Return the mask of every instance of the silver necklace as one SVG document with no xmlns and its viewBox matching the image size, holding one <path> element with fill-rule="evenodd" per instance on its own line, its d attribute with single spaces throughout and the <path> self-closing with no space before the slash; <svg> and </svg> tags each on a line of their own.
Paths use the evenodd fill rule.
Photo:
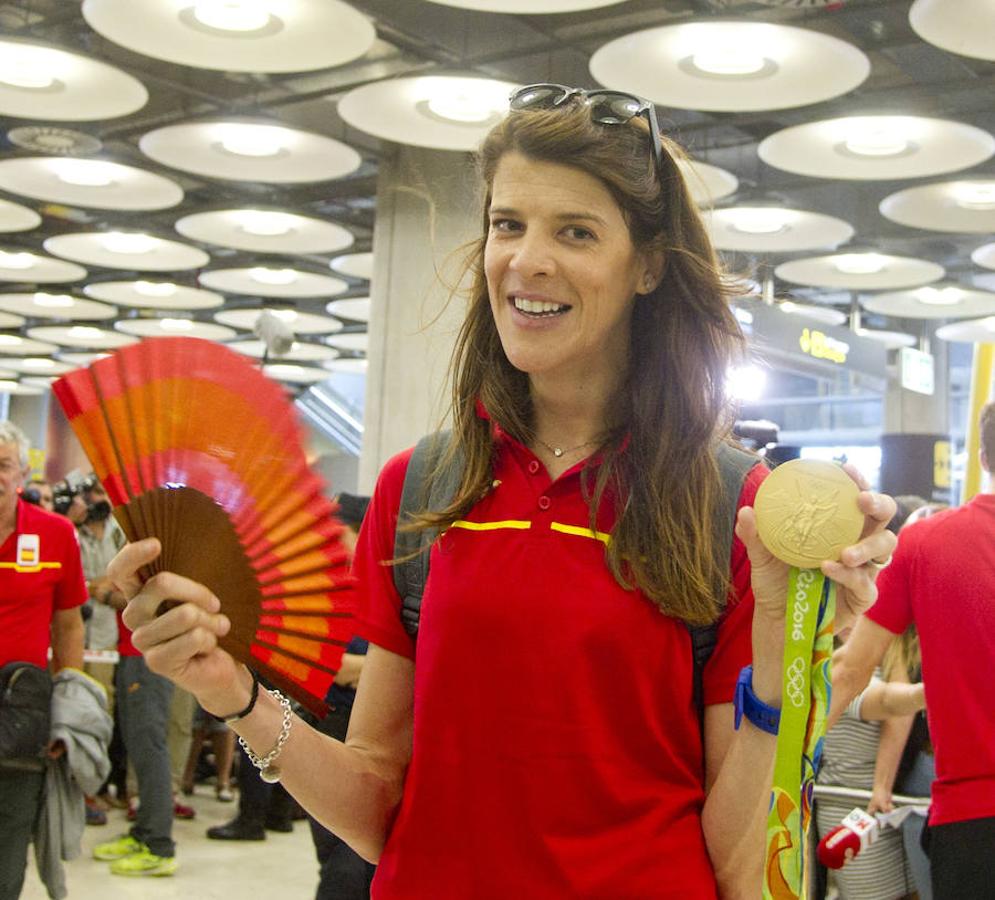
<svg viewBox="0 0 995 900">
<path fill-rule="evenodd" d="M 540 438 L 536 435 L 536 440 L 551 453 L 554 457 L 559 458 L 567 454 L 588 446 L 598 443 L 599 438 L 592 439 L 570 448 L 563 448 L 551 445 Z"/>
</svg>

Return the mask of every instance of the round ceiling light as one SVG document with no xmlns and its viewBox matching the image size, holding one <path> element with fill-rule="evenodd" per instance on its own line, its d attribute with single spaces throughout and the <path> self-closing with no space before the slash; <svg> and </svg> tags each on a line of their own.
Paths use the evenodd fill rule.
<svg viewBox="0 0 995 900">
<path fill-rule="evenodd" d="M 295 309 L 279 308 L 272 308 L 267 311 L 279 318 L 296 334 L 327 334 L 339 331 L 343 328 L 341 321 L 330 317 L 301 312 Z M 214 313 L 215 320 L 226 325 L 245 330 L 253 330 L 264 309 L 229 309 Z"/>
<path fill-rule="evenodd" d="M 916 0 L 909 11 L 909 21 L 913 29 L 923 40 L 950 52 L 976 58 L 995 61 L 995 6 L 988 0 L 958 0 L 956 15 L 951 15 L 953 8 L 943 0 Z"/>
<path fill-rule="evenodd" d="M 0 39 L 0 114 L 23 118 L 57 121 L 96 121 L 124 116 L 142 108 L 148 100 L 148 92 L 138 80 L 120 70 L 91 58 L 49 46 L 9 39 Z"/>
<path fill-rule="evenodd" d="M 43 245 L 47 251 L 56 256 L 92 265 L 118 269 L 142 271 L 168 271 L 200 268 L 209 262 L 210 256 L 200 249 L 140 232 L 87 232 L 58 235 L 48 238 Z"/>
<path fill-rule="evenodd" d="M 9 395 L 28 396 L 38 396 L 45 393 L 46 388 L 40 385 L 20 382 L 8 379 L 0 380 L 0 393 Z"/>
<path fill-rule="evenodd" d="M 951 323 L 940 327 L 935 332 L 937 337 L 943 340 L 956 342 L 983 343 L 995 343 L 995 315 L 982 318 Z"/>
<path fill-rule="evenodd" d="M 185 317 L 166 317 L 162 318 L 139 318 L 122 320 L 114 324 L 116 329 L 127 334 L 142 337 L 194 337 L 207 340 L 222 341 L 235 337 L 236 333 L 233 329 L 211 323 L 201 322 Z"/>
<path fill-rule="evenodd" d="M 870 72 L 870 61 L 859 49 L 841 40 L 819 32 L 782 25 L 747 21 L 697 22 L 657 27 L 625 35 L 602 46 L 591 56 L 590 71 L 597 81 L 608 88 L 630 91 L 665 106 L 716 112 L 730 112 L 790 108 L 823 101 L 850 91 L 864 81 Z"/>
<path fill-rule="evenodd" d="M 786 313 L 802 316 L 824 324 L 833 325 L 842 325 L 848 317 L 846 313 L 828 306 L 807 304 L 801 304 L 791 300 L 785 300 L 778 304 L 777 308 Z"/>
<path fill-rule="evenodd" d="M 370 297 L 353 297 L 340 300 L 334 300 L 326 305 L 326 311 L 332 315 L 350 320 L 350 321 L 369 322 L 370 316 Z"/>
<path fill-rule="evenodd" d="M 67 363 L 77 368 L 87 366 L 100 359 L 107 358 L 110 354 L 106 353 L 68 352 L 59 351 L 56 355 L 59 360 Z"/>
<path fill-rule="evenodd" d="M 83 0 L 82 13 L 88 24 L 105 38 L 128 49 L 161 60 L 194 67 L 231 72 L 304 72 L 341 65 L 365 55 L 377 38 L 372 24 L 367 18 L 340 0 L 167 0 Z"/>
<path fill-rule="evenodd" d="M 0 198 L 0 232 L 15 232 L 31 230 L 41 224 L 42 219 L 40 215 L 33 210 L 15 203 Z"/>
<path fill-rule="evenodd" d="M 254 267 L 247 268 L 213 269 L 202 272 L 198 276 L 200 283 L 210 289 L 228 294 L 277 298 L 329 297 L 345 292 L 350 286 L 342 280 L 297 269 Z"/>
<path fill-rule="evenodd" d="M 117 313 L 116 307 L 91 300 L 76 298 L 66 294 L 55 294 L 43 292 L 15 293 L 0 294 L 0 309 L 26 317 L 39 318 L 85 320 L 104 320 L 113 318 Z"/>
<path fill-rule="evenodd" d="M 231 341 L 227 346 L 231 349 L 257 359 L 270 358 L 277 358 L 283 361 L 294 362 L 319 362 L 333 359 L 337 357 L 337 351 L 330 347 L 318 344 L 294 341 L 289 351 L 277 356 L 269 352 L 265 343 L 261 340 Z"/>
<path fill-rule="evenodd" d="M 361 279 L 370 280 L 372 276 L 373 266 L 373 255 L 371 251 L 366 253 L 356 253 L 339 256 L 331 260 L 330 266 L 334 271 L 347 276 Z"/>
<path fill-rule="evenodd" d="M 339 101 L 338 112 L 347 123 L 362 131 L 382 139 L 408 145 L 462 151 L 474 150 L 493 125 L 507 113 L 509 96 L 518 85 L 505 81 L 456 75 L 438 75 L 401 78 L 371 83 L 350 91 Z"/>
<path fill-rule="evenodd" d="M 881 214 L 890 220 L 906 226 L 934 231 L 990 234 L 995 231 L 995 178 L 982 177 L 957 181 L 941 182 L 899 191 L 884 198 L 879 207 Z"/>
<path fill-rule="evenodd" d="M 368 346 L 368 333 L 354 333 L 336 334 L 326 338 L 326 342 L 337 349 L 348 352 L 359 353 L 366 353 Z"/>
<path fill-rule="evenodd" d="M 0 312 L 0 328 L 4 329 L 11 328 L 20 328 L 25 322 L 24 317 L 12 313 Z"/>
<path fill-rule="evenodd" d="M 883 344 L 887 350 L 916 346 L 918 339 L 913 335 L 907 333 L 890 330 L 860 328 L 855 331 L 859 336 Z"/>
<path fill-rule="evenodd" d="M 321 363 L 322 367 L 334 373 L 352 374 L 358 374 L 362 375 L 366 374 L 368 367 L 368 361 L 364 358 L 342 358 Z"/>
<path fill-rule="evenodd" d="M 74 325 L 56 326 L 40 326 L 29 329 L 27 333 L 30 338 L 40 341 L 46 341 L 59 346 L 105 350 L 117 349 L 137 342 L 137 338 L 117 332 L 86 325 Z M 34 352 L 25 350 L 20 353 Z"/>
<path fill-rule="evenodd" d="M 974 263 L 985 268 L 991 269 L 995 269 L 995 243 L 990 243 L 981 246 L 972 252 L 971 258 Z"/>
<path fill-rule="evenodd" d="M 86 277 L 87 271 L 81 266 L 20 250 L 0 250 L 0 282 L 61 283 L 78 281 Z"/>
<path fill-rule="evenodd" d="M 56 352 L 59 348 L 56 344 L 36 339 L 25 338 L 19 335 L 0 334 L 0 354 L 19 356 L 49 356 Z"/>
<path fill-rule="evenodd" d="M 889 292 L 861 297 L 861 305 L 871 312 L 903 318 L 922 319 L 962 318 L 995 314 L 995 293 L 971 289 L 951 284 L 921 287 L 913 291 Z"/>
<path fill-rule="evenodd" d="M 5 369 L 9 369 L 21 374 L 40 376 L 58 376 L 70 371 L 74 368 L 71 364 L 64 362 L 58 362 L 49 357 L 42 357 L 13 358 L 4 358 L 0 363 Z"/>
<path fill-rule="evenodd" d="M 683 175 L 695 203 L 700 206 L 712 206 L 716 201 L 732 194 L 737 190 L 739 182 L 735 175 L 718 167 L 694 160 L 677 160 L 677 164 Z"/>
<path fill-rule="evenodd" d="M 428 0 L 430 2 L 445 6 L 480 11 L 510 14 L 533 14 L 540 15 L 573 12 L 599 8 L 618 4 L 621 0 Z"/>
<path fill-rule="evenodd" d="M 715 247 L 721 250 L 751 252 L 789 252 L 834 247 L 849 240 L 854 233 L 852 226 L 840 219 L 812 212 L 766 206 L 740 206 L 705 211 L 703 217 Z"/>
<path fill-rule="evenodd" d="M 299 384 L 314 384 L 326 380 L 329 376 L 328 371 L 322 368 L 279 363 L 264 365 L 263 373 L 277 381 Z"/>
<path fill-rule="evenodd" d="M 946 173 L 976 165 L 995 154 L 995 137 L 980 128 L 953 121 L 913 116 L 883 115 L 879 116 L 852 116 L 803 124 L 778 131 L 759 143 L 758 154 L 764 162 L 776 168 L 802 175 L 860 180 L 885 180 L 928 176 Z"/>
<path fill-rule="evenodd" d="M 209 309 L 223 305 L 224 299 L 221 294 L 201 289 L 178 285 L 172 282 L 141 281 L 113 281 L 93 283 L 84 287 L 84 292 L 89 296 L 110 303 L 126 306 L 171 311 L 187 311 Z"/>
<path fill-rule="evenodd" d="M 154 161 L 176 169 L 214 178 L 271 183 L 309 183 L 342 177 L 358 169 L 362 160 L 357 152 L 345 144 L 330 138 L 276 124 L 239 121 L 212 121 L 173 125 L 147 132 L 139 141 L 139 149 Z"/>
<path fill-rule="evenodd" d="M 106 161 L 65 157 L 21 157 L 0 161 L 0 189 L 16 194 L 50 202 L 100 209 L 136 210 L 155 210 L 168 208 L 179 204 L 184 196 L 182 188 L 170 179 L 132 167 Z"/>
<path fill-rule="evenodd" d="M 794 260 L 783 263 L 776 268 L 775 275 L 785 281 L 819 288 L 853 290 L 879 290 L 917 287 L 941 279 L 945 273 L 944 268 L 933 262 L 875 252 L 845 252 L 833 255 Z"/>
<path fill-rule="evenodd" d="M 300 254 L 337 252 L 350 246 L 354 239 L 348 230 L 334 223 L 280 211 L 253 209 L 235 209 L 197 213 L 180 218 L 175 224 L 176 231 L 188 239 L 251 252 L 266 253 L 293 253 Z"/>
</svg>

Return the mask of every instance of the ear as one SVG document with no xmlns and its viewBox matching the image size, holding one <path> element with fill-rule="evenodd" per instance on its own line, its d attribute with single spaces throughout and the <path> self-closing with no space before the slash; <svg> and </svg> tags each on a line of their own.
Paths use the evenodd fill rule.
<svg viewBox="0 0 995 900">
<path fill-rule="evenodd" d="M 667 256 L 662 249 L 654 248 L 646 251 L 642 256 L 643 270 L 635 293 L 642 296 L 652 293 L 661 283 L 665 272 Z"/>
</svg>

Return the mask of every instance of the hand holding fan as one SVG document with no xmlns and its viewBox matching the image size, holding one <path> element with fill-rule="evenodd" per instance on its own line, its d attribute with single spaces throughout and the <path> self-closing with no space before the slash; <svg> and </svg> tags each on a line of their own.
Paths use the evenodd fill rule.
<svg viewBox="0 0 995 900">
<path fill-rule="evenodd" d="M 298 420 L 281 387 L 264 376 L 248 359 L 216 343 L 192 338 L 155 338 L 130 346 L 56 381 L 52 388 L 115 508 L 114 513 L 130 541 L 156 536 L 163 548 L 151 571 L 171 571 L 207 585 L 220 600 L 233 628 L 219 643 L 227 651 L 313 711 L 324 711 L 323 699 L 339 667 L 344 647 L 352 636 L 350 579 L 347 554 L 339 539 L 343 529 L 333 518 L 335 507 L 324 495 L 322 481 L 307 468 Z"/>
</svg>

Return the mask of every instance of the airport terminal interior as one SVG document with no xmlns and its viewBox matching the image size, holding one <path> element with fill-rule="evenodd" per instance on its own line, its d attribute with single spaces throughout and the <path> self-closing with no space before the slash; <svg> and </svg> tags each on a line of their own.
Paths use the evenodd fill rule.
<svg viewBox="0 0 995 900">
<path fill-rule="evenodd" d="M 995 322 L 995 11 L 991 0 L 177 0 L 0 0 L 0 414 L 28 433 L 36 472 L 56 479 L 91 468 L 49 389 L 55 379 L 112 351 L 161 336 L 199 337 L 231 346 L 283 386 L 306 426 L 311 460 L 334 492 L 370 493 L 383 462 L 437 426 L 445 407 L 447 364 L 464 303 L 457 284 L 459 248 L 479 232 L 481 215 L 471 153 L 507 109 L 510 92 L 535 82 L 629 92 L 652 102 L 662 131 L 688 152 L 681 169 L 725 267 L 738 284 L 733 309 L 747 339 L 748 357 L 727 377 L 740 433 L 747 445 L 779 457 L 853 461 L 880 490 L 957 505 L 969 476 L 978 392 L 990 395 Z M 207 778 L 190 798 L 197 818 L 176 823 L 180 868 L 174 879 L 111 879 L 89 850 L 124 827 L 124 811 L 111 808 L 109 825 L 86 828 L 82 857 L 66 864 L 70 899 L 264 896 L 309 899 L 319 878 L 306 820 L 259 843 L 208 841 L 204 832 L 234 814 Z M 47 896 L 32 870 L 23 897 Z"/>
</svg>

